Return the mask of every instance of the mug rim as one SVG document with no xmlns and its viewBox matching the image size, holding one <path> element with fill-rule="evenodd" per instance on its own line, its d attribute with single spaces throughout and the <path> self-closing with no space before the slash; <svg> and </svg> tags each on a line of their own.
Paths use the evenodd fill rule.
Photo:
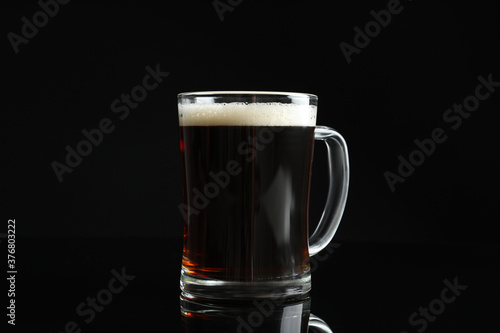
<svg viewBox="0 0 500 333">
<path fill-rule="evenodd" d="M 318 96 L 314 94 L 308 93 L 296 92 L 274 91 L 255 91 L 251 90 L 247 91 L 243 90 L 222 90 L 218 91 L 198 91 L 184 92 L 177 94 L 178 98 L 193 97 L 206 97 L 227 95 L 258 96 L 276 96 L 285 97 L 287 96 L 297 98 L 304 98 L 317 100 Z"/>
</svg>

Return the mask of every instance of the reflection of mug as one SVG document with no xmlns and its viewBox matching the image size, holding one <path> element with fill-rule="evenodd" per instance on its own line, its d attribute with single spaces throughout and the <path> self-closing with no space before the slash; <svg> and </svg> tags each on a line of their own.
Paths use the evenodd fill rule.
<svg viewBox="0 0 500 333">
<path fill-rule="evenodd" d="M 260 332 L 273 333 L 285 332 L 290 333 L 309 333 L 308 327 L 317 328 L 314 332 L 331 333 L 332 331 L 324 321 L 310 313 L 311 300 L 308 294 L 301 298 L 292 300 L 266 299 L 255 300 L 251 302 L 240 302 L 234 303 L 218 302 L 197 302 L 181 297 L 181 315 L 182 325 L 184 333 L 217 332 L 256 333 Z"/>
<path fill-rule="evenodd" d="M 342 137 L 332 128 L 316 126 L 317 97 L 311 94 L 264 92 L 199 92 L 179 94 L 178 99 L 180 132 L 183 173 L 184 203 L 179 206 L 184 215 L 184 241 L 181 277 L 181 289 L 187 297 L 215 298 L 282 297 L 306 293 L 311 287 L 309 256 L 317 253 L 330 242 L 339 224 L 346 201 L 349 175 L 347 148 Z M 327 203 L 320 222 L 312 237 L 308 240 L 308 210 L 311 169 L 314 139 L 324 141 L 328 147 L 330 179 Z"/>
</svg>

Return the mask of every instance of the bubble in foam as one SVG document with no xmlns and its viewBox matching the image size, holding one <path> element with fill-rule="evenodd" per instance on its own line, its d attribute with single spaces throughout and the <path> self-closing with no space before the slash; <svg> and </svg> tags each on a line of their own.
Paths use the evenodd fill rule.
<svg viewBox="0 0 500 333">
<path fill-rule="evenodd" d="M 181 126 L 315 126 L 317 107 L 313 105 L 305 105 L 274 103 L 214 103 L 212 104 L 179 104 L 179 122 Z"/>
</svg>

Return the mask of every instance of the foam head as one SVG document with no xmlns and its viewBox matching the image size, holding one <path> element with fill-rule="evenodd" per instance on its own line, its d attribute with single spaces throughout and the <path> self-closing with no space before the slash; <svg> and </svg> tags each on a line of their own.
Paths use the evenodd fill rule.
<svg viewBox="0 0 500 333">
<path fill-rule="evenodd" d="M 275 103 L 195 103 L 191 104 L 178 104 L 180 126 L 315 126 L 317 109 L 316 105 L 306 105 Z"/>
</svg>

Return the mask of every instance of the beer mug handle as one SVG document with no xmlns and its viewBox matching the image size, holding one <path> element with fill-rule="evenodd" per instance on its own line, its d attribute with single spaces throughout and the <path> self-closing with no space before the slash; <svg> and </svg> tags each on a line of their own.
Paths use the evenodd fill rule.
<svg viewBox="0 0 500 333">
<path fill-rule="evenodd" d="M 325 321 L 324 321 L 320 318 L 312 314 L 310 314 L 309 323 L 309 327 L 313 327 L 319 331 L 319 332 L 330 333 L 334 333 L 326 323 Z"/>
<path fill-rule="evenodd" d="M 316 126 L 314 134 L 316 140 L 321 140 L 325 142 L 327 148 L 328 158 L 329 186 L 327 198 L 325 207 L 319 223 L 316 229 L 309 240 L 309 255 L 313 256 L 326 247 L 332 239 L 340 223 L 341 218 L 343 214 L 347 198 L 349 179 L 349 163 L 347 146 L 344 139 L 338 132 L 331 128 L 323 126 Z"/>
</svg>

